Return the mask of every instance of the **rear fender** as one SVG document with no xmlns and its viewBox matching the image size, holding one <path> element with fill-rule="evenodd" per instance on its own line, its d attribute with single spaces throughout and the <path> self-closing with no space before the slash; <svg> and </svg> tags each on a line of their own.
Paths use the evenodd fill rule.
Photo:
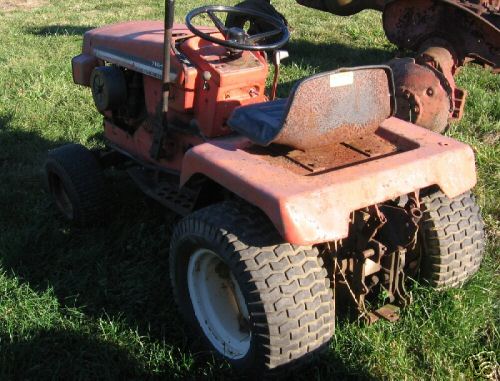
<svg viewBox="0 0 500 381">
<path fill-rule="evenodd" d="M 412 141 L 415 148 L 402 152 L 349 166 L 336 168 L 317 175 L 305 176 L 289 170 L 286 165 L 279 165 L 266 159 L 264 155 L 249 152 L 246 148 L 252 144 L 246 138 L 238 137 L 218 139 L 198 145 L 187 151 L 183 163 L 181 177 L 181 187 L 195 174 L 204 175 L 260 209 L 269 217 L 286 242 L 295 244 L 308 245 L 334 241 L 347 237 L 351 212 L 356 210 L 390 200 L 436 184 L 450 199 L 472 188 L 476 182 L 474 155 L 470 147 L 457 141 L 395 118 L 391 118 L 383 122 L 377 133 L 383 138 Z"/>
</svg>

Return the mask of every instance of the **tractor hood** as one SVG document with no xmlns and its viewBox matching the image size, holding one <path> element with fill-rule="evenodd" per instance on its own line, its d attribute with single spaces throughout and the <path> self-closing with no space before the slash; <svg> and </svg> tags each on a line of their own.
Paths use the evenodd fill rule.
<svg viewBox="0 0 500 381">
<path fill-rule="evenodd" d="M 90 56 L 96 56 L 96 51 L 105 50 L 108 54 L 115 53 L 122 57 L 126 56 L 148 62 L 156 67 L 161 67 L 163 54 L 164 32 L 164 26 L 162 21 L 132 21 L 128 22 L 109 25 L 94 29 L 84 33 L 83 54 Z M 185 39 L 194 36 L 184 24 L 175 24 L 173 30 L 173 40 Z M 215 28 L 205 27 L 199 27 L 200 30 L 206 32 L 216 32 Z"/>
</svg>

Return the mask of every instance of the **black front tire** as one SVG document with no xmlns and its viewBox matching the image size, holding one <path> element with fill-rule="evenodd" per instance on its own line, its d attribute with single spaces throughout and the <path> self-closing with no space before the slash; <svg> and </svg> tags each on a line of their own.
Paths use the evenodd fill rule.
<svg viewBox="0 0 500 381">
<path fill-rule="evenodd" d="M 334 300 L 326 270 L 316 248 L 304 247 L 284 243 L 272 224 L 262 212 L 252 206 L 231 201 L 227 201 L 204 208 L 181 220 L 173 232 L 170 249 L 170 274 L 175 298 L 181 312 L 194 329 L 194 336 L 203 338 L 203 346 L 229 362 L 238 370 L 255 375 L 266 374 L 290 368 L 286 365 L 301 365 L 326 348 L 334 332 Z M 196 316 L 188 287 L 187 271 L 190 258 L 201 248 L 214 252 L 227 266 L 242 293 L 249 314 L 248 325 L 251 332 L 250 348 L 244 357 L 234 360 L 217 351 L 204 333 Z"/>
<path fill-rule="evenodd" d="M 45 164 L 45 174 L 47 187 L 58 209 L 66 219 L 78 226 L 86 226 L 99 221 L 106 206 L 106 198 L 105 183 L 102 169 L 93 153 L 81 145 L 77 144 L 69 144 L 50 151 Z"/>
</svg>

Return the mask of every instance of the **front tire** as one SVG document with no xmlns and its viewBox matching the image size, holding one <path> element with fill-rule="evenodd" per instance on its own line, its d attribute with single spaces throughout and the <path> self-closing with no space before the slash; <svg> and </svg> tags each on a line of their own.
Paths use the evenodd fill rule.
<svg viewBox="0 0 500 381">
<path fill-rule="evenodd" d="M 49 151 L 45 165 L 46 185 L 58 209 L 65 219 L 78 226 L 87 226 L 99 220 L 106 205 L 106 199 L 105 184 L 103 172 L 95 156 L 84 146 L 77 144 L 69 144 Z"/>
<path fill-rule="evenodd" d="M 326 346 L 334 331 L 334 309 L 333 296 L 323 263 L 315 248 L 296 246 L 284 243 L 274 227 L 263 213 L 251 206 L 229 201 L 202 209 L 183 219 L 174 230 L 171 241 L 170 258 L 171 279 L 176 300 L 183 315 L 195 330 L 195 336 L 202 337 L 204 346 L 242 371 L 258 374 L 263 374 L 289 363 L 300 364 Z"/>
</svg>

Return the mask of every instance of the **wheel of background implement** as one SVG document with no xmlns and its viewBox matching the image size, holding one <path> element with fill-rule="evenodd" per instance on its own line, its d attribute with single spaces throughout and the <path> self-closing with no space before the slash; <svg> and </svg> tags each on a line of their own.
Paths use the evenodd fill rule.
<svg viewBox="0 0 500 381">
<path fill-rule="evenodd" d="M 95 68 L 92 72 L 90 81 L 92 94 L 96 108 L 101 112 L 103 112 L 115 109 L 125 104 L 127 100 L 127 86 L 125 77 L 123 72 L 120 68 L 112 66 L 101 66 Z"/>
<path fill-rule="evenodd" d="M 226 27 L 233 27 L 244 28 L 245 24 L 250 21 L 250 27 L 248 31 L 251 35 L 269 31 L 273 28 L 266 23 L 260 22 L 256 22 L 247 16 L 233 14 L 229 14 L 226 20 Z M 268 0 L 246 0 L 236 5 L 236 7 L 258 11 L 270 15 L 274 16 L 278 19 L 283 21 L 288 26 L 287 19 L 273 7 Z M 265 39 L 262 43 L 266 43 Z"/>
<path fill-rule="evenodd" d="M 432 286 L 436 288 L 445 288 L 459 286 L 477 271 L 482 260 L 485 243 L 484 226 L 479 209 L 471 192 L 467 192 L 457 197 L 450 199 L 440 191 L 434 188 L 424 194 L 421 202 L 423 213 L 420 233 L 422 242 L 421 276 Z"/>
<path fill-rule="evenodd" d="M 93 154 L 80 144 L 69 144 L 50 151 L 45 166 L 46 182 L 50 193 L 54 200 L 56 205 L 65 218 L 79 226 L 85 226 L 97 220 L 106 205 L 104 179 L 101 167 Z"/>
<path fill-rule="evenodd" d="M 233 201 L 228 201 L 204 208 L 181 220 L 173 232 L 170 249 L 170 272 L 175 297 L 181 312 L 194 329 L 195 338 L 202 337 L 204 346 L 232 364 L 236 369 L 257 375 L 276 372 L 275 368 L 290 364 L 301 364 L 326 347 L 334 331 L 334 311 L 333 296 L 326 270 L 316 248 L 296 246 L 284 243 L 274 227 L 263 213 L 251 206 Z"/>
</svg>

